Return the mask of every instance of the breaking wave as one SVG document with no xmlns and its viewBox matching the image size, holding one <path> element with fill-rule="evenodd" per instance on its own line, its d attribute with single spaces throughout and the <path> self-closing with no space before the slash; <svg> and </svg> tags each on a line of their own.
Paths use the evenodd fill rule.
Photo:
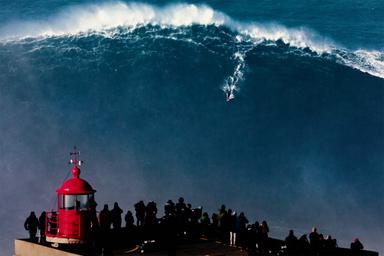
<svg viewBox="0 0 384 256">
<path fill-rule="evenodd" d="M 11 22 L 0 28 L 0 35 L 2 44 L 61 37 L 83 37 L 95 35 L 111 38 L 120 38 L 122 33 L 129 34 L 138 29 L 148 28 L 148 32 L 151 32 L 150 28 L 169 29 L 176 33 L 184 33 L 184 37 L 169 35 L 169 39 L 182 40 L 190 43 L 194 43 L 212 50 L 210 46 L 206 44 L 206 40 L 195 40 L 193 34 L 185 35 L 186 31 L 181 30 L 197 25 L 202 26 L 212 26 L 226 33 L 227 30 L 231 32 L 230 36 L 233 41 L 229 43 L 233 45 L 232 59 L 234 63 L 233 73 L 228 75 L 222 86 L 223 90 L 229 88 L 234 91 L 238 91 L 238 83 L 244 79 L 247 52 L 261 44 L 275 46 L 282 44 L 289 49 L 285 53 L 295 52 L 300 54 L 331 59 L 340 64 L 345 65 L 384 79 L 384 53 L 380 51 L 363 49 L 351 50 L 341 46 L 324 37 L 306 28 L 288 28 L 282 25 L 271 23 L 241 22 L 233 19 L 227 15 L 206 5 L 186 4 L 174 4 L 162 7 L 141 3 L 108 2 L 103 4 L 83 5 L 70 7 L 50 18 L 30 21 Z M 151 36 L 161 37 L 160 33 Z"/>
</svg>

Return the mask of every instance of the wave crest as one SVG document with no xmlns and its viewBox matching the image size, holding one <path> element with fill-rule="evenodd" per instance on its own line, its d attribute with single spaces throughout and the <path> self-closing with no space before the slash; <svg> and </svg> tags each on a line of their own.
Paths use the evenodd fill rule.
<svg viewBox="0 0 384 256">
<path fill-rule="evenodd" d="M 91 33 L 98 32 L 108 36 L 108 30 L 120 27 L 126 27 L 134 29 L 140 26 L 152 25 L 164 27 L 177 27 L 197 25 L 205 25 L 224 26 L 238 34 L 239 38 L 245 37 L 251 40 L 254 45 L 267 41 L 274 42 L 281 41 L 285 44 L 295 48 L 308 49 L 314 53 L 320 55 L 326 54 L 332 56 L 339 63 L 351 67 L 378 77 L 384 78 L 384 53 L 377 51 L 371 51 L 362 49 L 353 51 L 344 48 L 306 28 L 288 28 L 278 24 L 270 24 L 247 23 L 237 21 L 223 13 L 203 4 L 173 4 L 163 7 L 158 7 L 153 5 L 141 3 L 108 2 L 103 4 L 81 5 L 68 8 L 53 17 L 44 20 L 16 22 L 10 23 L 0 28 L 0 37 L 3 41 L 18 40 L 30 37 L 35 38 L 58 36 L 76 35 L 82 33 Z M 232 84 L 236 85 L 240 78 L 241 71 L 245 65 L 245 61 L 238 61 L 238 65 L 235 69 L 233 75 L 229 77 L 226 83 L 230 84 L 229 80 L 233 79 Z"/>
<path fill-rule="evenodd" d="M 224 14 L 214 10 L 206 5 L 184 4 L 176 4 L 167 6 L 162 8 L 147 4 L 141 3 L 131 3 L 116 2 L 97 5 L 84 5 L 68 8 L 51 18 L 44 20 L 37 21 L 15 22 L 0 29 L 0 35 L 4 38 L 21 38 L 30 37 L 53 36 L 72 35 L 85 32 L 107 30 L 121 26 L 132 27 L 151 24 L 151 25 L 170 26 L 176 27 L 181 26 L 189 26 L 194 24 L 205 25 L 215 25 L 219 26 L 225 24 L 229 18 Z"/>
</svg>

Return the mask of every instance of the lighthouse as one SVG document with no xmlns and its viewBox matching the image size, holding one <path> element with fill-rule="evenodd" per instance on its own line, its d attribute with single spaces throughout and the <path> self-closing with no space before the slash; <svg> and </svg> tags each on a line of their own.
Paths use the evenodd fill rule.
<svg viewBox="0 0 384 256">
<path fill-rule="evenodd" d="M 67 180 L 56 190 L 57 194 L 57 211 L 48 211 L 46 219 L 46 230 L 45 228 L 46 241 L 52 243 L 55 247 L 59 244 L 84 244 L 89 242 L 92 238 L 92 226 L 97 225 L 96 210 L 95 211 L 96 205 L 94 198 L 95 191 L 88 182 L 80 178 L 80 167 L 82 163 L 78 158 L 79 154 L 75 145 L 74 150 L 75 151 L 70 153 L 71 159 L 70 159 L 72 178 Z"/>
</svg>

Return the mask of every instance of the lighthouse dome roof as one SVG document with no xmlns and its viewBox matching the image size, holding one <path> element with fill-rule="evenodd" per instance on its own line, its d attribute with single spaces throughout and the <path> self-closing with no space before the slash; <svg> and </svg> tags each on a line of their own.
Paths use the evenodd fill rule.
<svg viewBox="0 0 384 256">
<path fill-rule="evenodd" d="M 94 193 L 95 191 L 89 183 L 83 179 L 79 178 L 80 170 L 76 165 L 72 169 L 73 178 L 67 180 L 57 189 L 57 193 L 62 194 L 85 194 Z"/>
</svg>

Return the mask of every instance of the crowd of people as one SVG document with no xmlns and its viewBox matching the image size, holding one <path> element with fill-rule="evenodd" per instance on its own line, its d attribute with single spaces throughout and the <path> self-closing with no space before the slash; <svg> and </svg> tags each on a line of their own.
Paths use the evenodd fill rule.
<svg viewBox="0 0 384 256">
<path fill-rule="evenodd" d="M 202 207 L 193 208 L 191 204 L 186 203 L 181 196 L 176 203 L 169 199 L 164 206 L 164 215 L 159 218 L 157 204 L 152 201 L 146 204 L 141 200 L 134 205 L 135 217 L 132 211 L 127 211 L 124 217 L 124 227 L 122 218 L 123 212 L 116 201 L 112 209 L 106 203 L 100 213 L 96 212 L 96 203 L 91 204 L 90 210 L 94 217 L 92 225 L 94 245 L 105 250 L 119 245 L 136 244 L 146 240 L 159 241 L 163 247 L 170 251 L 169 255 L 174 255 L 177 243 L 181 240 L 204 238 L 210 240 L 215 240 L 227 245 L 241 248 L 243 250 L 247 250 L 250 255 L 264 255 L 278 252 L 288 255 L 296 255 L 301 252 L 307 255 L 313 252 L 337 248 L 337 241 L 330 236 L 326 236 L 318 233 L 315 226 L 308 236 L 304 234 L 298 238 L 291 229 L 284 241 L 269 238 L 269 228 L 266 221 L 250 223 L 243 211 L 239 213 L 222 205 L 217 212 L 209 216 L 208 212 L 203 211 Z M 38 219 L 33 211 L 24 222 L 24 229 L 28 230 L 31 241 L 37 242 L 37 230 L 40 230 L 40 243 L 44 243 L 46 214 L 44 211 Z M 349 247 L 353 250 L 360 250 L 364 248 L 361 242 L 356 238 Z"/>
</svg>

